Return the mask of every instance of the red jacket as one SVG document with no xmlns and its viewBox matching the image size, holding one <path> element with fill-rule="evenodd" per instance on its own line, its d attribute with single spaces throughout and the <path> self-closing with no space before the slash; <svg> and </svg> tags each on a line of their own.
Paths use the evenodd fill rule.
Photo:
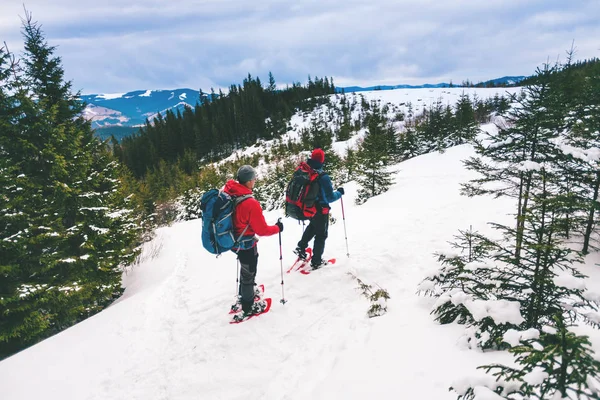
<svg viewBox="0 0 600 400">
<path fill-rule="evenodd" d="M 234 227 L 234 232 L 236 237 L 240 235 L 246 226 L 249 225 L 243 236 L 252 236 L 256 234 L 260 236 L 269 236 L 279 233 L 279 227 L 275 225 L 270 226 L 266 223 L 261 206 L 257 200 L 253 198 L 249 198 L 240 203 L 235 210 L 233 219 Z M 252 194 L 252 190 L 234 180 L 229 180 L 224 187 L 224 192 L 233 196 L 240 196 L 248 194 Z"/>
</svg>

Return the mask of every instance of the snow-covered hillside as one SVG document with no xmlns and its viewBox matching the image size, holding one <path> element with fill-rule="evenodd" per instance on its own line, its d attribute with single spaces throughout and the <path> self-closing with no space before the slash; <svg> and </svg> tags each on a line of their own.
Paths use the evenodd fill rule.
<svg viewBox="0 0 600 400">
<path fill-rule="evenodd" d="M 423 113 L 424 109 L 431 109 L 438 101 L 444 106 L 448 105 L 452 107 L 457 103 L 461 95 L 468 95 L 471 100 L 475 99 L 484 100 L 500 96 L 508 97 L 508 95 L 521 92 L 521 87 L 513 87 L 509 88 L 430 88 L 382 90 L 376 90 L 345 94 L 347 101 L 351 103 L 356 101 L 359 105 L 363 97 L 367 103 L 374 101 L 378 102 L 383 107 L 386 103 L 389 107 L 388 116 L 392 121 L 395 112 L 401 112 L 407 119 L 412 110 L 412 115 L 416 116 Z M 325 105 L 315 109 L 310 113 L 297 112 L 291 119 L 290 124 L 291 130 L 282 136 L 281 141 L 297 140 L 302 129 L 309 127 L 311 120 L 325 114 L 330 110 L 330 106 Z M 265 154 L 273 144 L 273 141 L 261 141 L 255 145 L 236 151 L 223 161 L 230 161 L 243 156 L 251 155 L 256 153 Z M 365 129 L 358 132 L 348 141 L 334 143 L 333 148 L 337 153 L 343 156 L 348 147 L 355 148 L 359 139 L 364 135 Z M 339 94 L 329 95 L 333 107 L 339 107 L 343 95 Z M 358 106 L 352 114 L 352 120 L 357 120 L 362 109 Z M 396 129 L 401 130 L 404 122 L 396 122 Z M 335 120 L 329 123 L 332 128 L 336 129 Z M 259 172 L 269 166 L 263 165 Z"/>
<path fill-rule="evenodd" d="M 136 126 L 143 125 L 147 119 L 151 121 L 159 112 L 164 116 L 167 110 L 182 112 L 187 107 L 194 107 L 198 101 L 200 96 L 198 91 L 190 89 L 176 89 L 172 90 L 139 90 L 125 93 L 80 95 L 80 99 L 87 104 L 83 115 L 90 120 L 93 128 L 113 126 Z"/>
<path fill-rule="evenodd" d="M 88 104 L 83 114 L 90 119 L 94 128 L 113 126 L 136 126 L 143 125 L 146 119 L 151 121 L 160 113 L 164 116 L 167 110 L 183 112 L 185 107 L 194 107 L 200 98 L 199 90 L 186 89 L 160 90 L 138 90 L 126 93 L 98 94 L 80 95 L 81 100 Z M 356 95 L 363 94 L 367 99 L 380 98 L 388 102 L 399 104 L 405 102 L 412 102 L 416 110 L 423 106 L 428 106 L 434 101 L 441 97 L 444 102 L 463 92 L 472 94 L 478 93 L 479 98 L 486 98 L 488 94 L 510 92 L 517 90 L 517 88 L 443 88 L 401 88 L 390 90 L 368 90 L 357 88 L 352 88 Z M 227 89 L 222 90 L 227 94 Z M 349 96 L 350 91 L 346 91 Z M 337 88 L 341 90 L 345 88 Z"/>
<path fill-rule="evenodd" d="M 389 191 L 360 206 L 354 206 L 355 185 L 347 184 L 344 202 L 350 255 L 347 259 L 340 203 L 334 203 L 332 212 L 337 221 L 330 229 L 325 255 L 339 259 L 337 263 L 307 275 L 296 273 L 285 274 L 285 306 L 278 301 L 282 299 L 278 236 L 261 238 L 257 281 L 266 285 L 266 295 L 274 299 L 271 312 L 238 325 L 229 325 L 228 311 L 236 291 L 236 262 L 233 253 L 217 258 L 203 250 L 200 239 L 200 220 L 190 221 L 159 229 L 155 239 L 145 245 L 142 261 L 125 276 L 126 292 L 117 303 L 95 316 L 0 363 L 0 386 L 3 400 L 32 399 L 349 399 L 399 399 L 440 400 L 457 398 L 447 389 L 454 381 L 477 374 L 475 367 L 495 361 L 507 363 L 513 358 L 504 352 L 482 352 L 463 348 L 460 343 L 464 328 L 458 325 L 437 325 L 428 314 L 434 301 L 414 294 L 420 281 L 438 265 L 432 252 L 449 249 L 447 242 L 461 229 L 472 228 L 493 235 L 487 221 L 511 223 L 512 201 L 482 197 L 468 198 L 459 195 L 459 184 L 473 176 L 461 163 L 474 152 L 468 144 L 411 159 L 393 167 L 395 183 Z M 388 313 L 378 318 L 367 318 L 368 301 L 362 296 L 349 272 L 375 287 L 380 286 L 389 292 Z M 283 219 L 283 265 L 286 270 L 294 260 L 292 251 L 303 229 L 291 219 Z M 596 270 L 597 254 L 591 254 L 582 270 L 590 276 L 588 287 L 600 289 L 600 277 Z M 600 344 L 599 333 L 582 326 L 596 344 Z M 273 224 L 282 212 L 269 212 L 266 219 Z"/>
</svg>

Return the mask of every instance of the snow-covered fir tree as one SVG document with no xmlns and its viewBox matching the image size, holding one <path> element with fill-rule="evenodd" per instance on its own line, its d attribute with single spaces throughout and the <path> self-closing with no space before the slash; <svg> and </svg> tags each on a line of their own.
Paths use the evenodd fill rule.
<svg viewBox="0 0 600 400">
<path fill-rule="evenodd" d="M 535 184 L 533 171 L 543 163 L 552 163 L 559 152 L 554 141 L 560 135 L 562 128 L 562 120 L 556 112 L 556 99 L 551 91 L 552 76 L 555 72 L 555 68 L 547 67 L 537 72 L 538 85 L 526 87 L 522 95 L 512 97 L 512 101 L 519 105 L 510 109 L 506 116 L 507 126 L 501 128 L 497 134 L 487 134 L 484 139 L 476 140 L 475 147 L 478 155 L 465 161 L 466 167 L 479 173 L 481 176 L 463 185 L 462 192 L 469 196 L 488 194 L 498 197 L 507 196 L 517 199 L 517 229 L 518 239 L 515 251 L 517 255 L 520 253 L 524 221 L 529 209 L 530 192 Z"/>
<path fill-rule="evenodd" d="M 284 208 L 285 204 L 285 194 L 287 186 L 293 172 L 299 163 L 294 160 L 290 160 L 268 169 L 264 175 L 258 180 L 253 191 L 254 196 L 261 204 L 265 210 L 271 210 Z"/>
<path fill-rule="evenodd" d="M 454 125 L 452 131 L 449 136 L 448 141 L 451 146 L 468 143 L 475 139 L 480 130 L 475 115 L 475 110 L 473 109 L 473 105 L 470 98 L 467 94 L 463 93 L 460 96 L 455 108 L 455 112 L 453 116 Z"/>
<path fill-rule="evenodd" d="M 340 183 L 344 183 L 353 180 L 355 174 L 358 167 L 358 158 L 356 150 L 348 147 L 340 169 Z"/>
<path fill-rule="evenodd" d="M 467 167 L 480 173 L 481 177 L 463 186 L 464 193 L 470 195 L 489 194 L 516 198 L 516 227 L 493 224 L 503 235 L 501 240 L 491 240 L 477 234 L 475 243 L 484 245 L 476 263 L 470 263 L 464 254 L 440 256 L 444 268 L 421 283 L 421 290 L 438 297 L 433 312 L 441 323 L 457 321 L 468 325 L 467 335 L 469 342 L 484 348 L 514 346 L 510 351 L 517 357 L 517 366 L 490 365 L 481 367 L 495 376 L 488 381 L 469 383 L 460 382 L 452 387 L 461 399 L 489 398 L 522 399 L 600 398 L 599 384 L 600 364 L 593 359 L 589 341 L 568 331 L 566 327 L 584 321 L 596 327 L 600 324 L 597 296 L 586 289 L 582 274 L 572 265 L 580 261 L 578 254 L 564 243 L 565 235 L 578 224 L 577 218 L 595 202 L 579 203 L 594 192 L 594 177 L 598 159 L 595 155 L 594 143 L 586 146 L 576 140 L 584 123 L 580 117 L 573 125 L 565 107 L 564 78 L 559 69 L 547 67 L 538 71 L 534 86 L 528 86 L 522 96 L 512 98 L 519 105 L 508 113 L 507 124 L 497 133 L 475 143 L 479 156 L 466 161 Z M 463 250 L 472 244 L 471 235 L 463 235 L 465 239 L 458 247 Z M 502 313 L 495 312 L 491 302 L 505 301 Z M 590 167 L 584 174 L 586 164 Z"/>
<path fill-rule="evenodd" d="M 47 44 L 39 25 L 28 15 L 24 22 L 25 53 L 20 60 L 20 69 L 14 68 L 7 74 L 6 48 L 0 66 L 0 127 L 0 146 L 2 150 L 2 179 L 10 183 L 1 187 L 0 191 L 0 275 L 2 284 L 0 302 L 0 339 L 3 355 L 9 354 L 57 332 L 101 310 L 122 293 L 121 280 L 122 267 L 133 261 L 137 254 L 138 226 L 134 213 L 123 193 L 118 187 L 117 166 L 105 146 L 94 137 L 89 123 L 80 116 L 83 106 L 71 91 L 71 83 L 64 80 L 60 57 L 54 56 L 54 47 Z"/>
<path fill-rule="evenodd" d="M 417 156 L 426 152 L 422 147 L 422 142 L 420 139 L 418 134 L 415 129 L 412 125 L 406 125 L 403 131 L 399 135 L 399 154 L 401 160 L 406 160 Z"/>
<path fill-rule="evenodd" d="M 391 163 L 388 145 L 389 130 L 391 129 L 386 120 L 379 112 L 374 112 L 369 115 L 367 126 L 367 132 L 362 143 L 360 144 L 358 152 L 358 166 L 356 175 L 356 179 L 360 186 L 356 202 L 358 204 L 362 204 L 370 198 L 387 191 L 392 182 L 391 173 L 386 169 Z"/>
<path fill-rule="evenodd" d="M 565 138 L 558 143 L 567 158 L 561 165 L 561 174 L 565 177 L 569 177 L 570 186 L 565 188 L 569 202 L 569 210 L 573 212 L 576 226 L 584 237 L 582 251 L 585 255 L 589 252 L 593 230 L 596 225 L 596 212 L 599 206 L 598 199 L 600 184 L 600 174 L 598 167 L 600 159 L 600 66 L 595 65 L 596 72 L 585 78 L 580 87 L 574 100 L 572 98 L 573 109 L 569 111 L 565 119 L 568 127 Z"/>
<path fill-rule="evenodd" d="M 525 399 L 547 400 L 576 399 L 586 400 L 593 399 L 600 399 L 600 362 L 595 358 L 593 349 L 588 337 L 578 335 L 571 330 L 559 314 L 554 317 L 553 326 L 545 325 L 538 329 L 529 329 L 525 331 L 511 330 L 504 335 L 503 341 L 512 346 L 508 351 L 515 356 L 516 366 L 508 366 L 497 364 L 486 365 L 479 367 L 491 375 L 488 379 L 464 380 L 455 383 L 451 389 L 457 393 L 459 400 L 473 400 L 481 398 L 518 400 Z"/>
</svg>

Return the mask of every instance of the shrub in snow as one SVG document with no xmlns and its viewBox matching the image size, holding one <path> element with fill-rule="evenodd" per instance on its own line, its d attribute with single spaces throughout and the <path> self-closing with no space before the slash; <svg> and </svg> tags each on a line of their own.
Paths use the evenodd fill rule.
<svg viewBox="0 0 600 400">
<path fill-rule="evenodd" d="M 179 197 L 176 202 L 177 206 L 176 205 L 177 214 L 175 218 L 176 221 L 184 221 L 196 219 L 201 218 L 202 214 L 200 207 L 200 201 L 204 191 L 202 191 L 198 188 L 192 188 Z"/>
<path fill-rule="evenodd" d="M 380 287 L 374 291 L 371 285 L 365 283 L 360 279 L 350 272 L 349 275 L 357 281 L 359 285 L 359 288 L 364 296 L 371 302 L 370 308 L 368 309 L 367 314 L 370 318 L 383 315 L 387 312 L 387 301 L 390 297 L 388 291 Z"/>
<path fill-rule="evenodd" d="M 165 202 L 159 203 L 155 205 L 155 211 L 154 215 L 157 226 L 162 226 L 171 225 L 177 218 L 180 213 L 176 202 L 169 201 L 171 202 Z"/>
</svg>

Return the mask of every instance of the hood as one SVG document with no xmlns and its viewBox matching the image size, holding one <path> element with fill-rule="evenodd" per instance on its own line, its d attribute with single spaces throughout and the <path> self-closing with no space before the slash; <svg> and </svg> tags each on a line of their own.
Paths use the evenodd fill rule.
<svg viewBox="0 0 600 400">
<path fill-rule="evenodd" d="M 322 170 L 324 164 L 310 158 L 307 160 L 307 164 L 312 168 L 316 170 Z"/>
<path fill-rule="evenodd" d="M 252 194 L 252 190 L 234 180 L 230 180 L 225 184 L 224 191 L 230 195 L 237 196 L 245 195 L 248 194 Z"/>
</svg>

